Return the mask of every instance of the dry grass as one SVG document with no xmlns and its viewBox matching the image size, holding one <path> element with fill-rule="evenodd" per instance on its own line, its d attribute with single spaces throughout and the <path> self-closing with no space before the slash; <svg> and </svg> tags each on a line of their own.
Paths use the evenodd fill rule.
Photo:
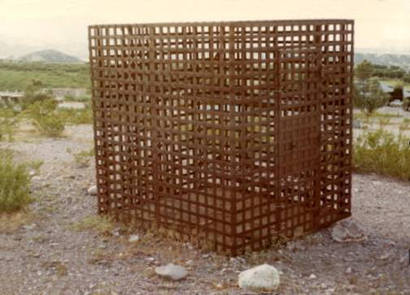
<svg viewBox="0 0 410 295">
<path fill-rule="evenodd" d="M 53 270 L 58 277 L 66 276 L 68 273 L 68 269 L 66 265 L 63 262 L 59 261 L 47 261 L 42 264 L 43 267 L 47 269 Z"/>
<path fill-rule="evenodd" d="M 84 150 L 74 154 L 73 155 L 75 162 L 79 168 L 85 168 L 89 166 L 91 161 L 91 156 L 92 158 L 95 154 L 94 149 L 89 149 L 91 150 Z"/>
<path fill-rule="evenodd" d="M 94 231 L 100 234 L 109 234 L 114 230 L 114 226 L 115 226 L 111 218 L 110 218 L 106 216 L 95 215 L 91 215 L 93 216 L 88 216 L 77 222 L 71 225 L 71 229 L 75 230 L 76 231 Z"/>
<path fill-rule="evenodd" d="M 34 218 L 32 214 L 28 212 L 20 211 L 21 212 L 9 213 L 1 213 L 0 216 L 0 233 L 12 233 L 19 229 L 22 226 L 31 222 Z"/>
</svg>

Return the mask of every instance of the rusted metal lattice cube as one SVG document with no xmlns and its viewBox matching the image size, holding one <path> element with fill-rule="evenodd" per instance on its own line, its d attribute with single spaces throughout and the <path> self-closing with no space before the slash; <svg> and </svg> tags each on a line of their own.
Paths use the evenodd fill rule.
<svg viewBox="0 0 410 295">
<path fill-rule="evenodd" d="M 92 81 L 99 212 L 113 215 L 120 219 L 169 228 L 186 238 L 195 238 L 205 241 L 220 251 L 235 255 L 245 251 L 262 249 L 281 237 L 292 237 L 316 230 L 351 214 L 351 196 L 353 20 L 298 20 L 294 21 L 275 21 L 101 25 L 89 26 L 89 41 Z"/>
</svg>

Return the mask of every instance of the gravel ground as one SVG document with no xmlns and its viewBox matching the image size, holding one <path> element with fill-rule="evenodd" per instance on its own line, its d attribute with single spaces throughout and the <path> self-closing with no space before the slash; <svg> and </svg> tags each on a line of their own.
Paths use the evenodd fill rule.
<svg viewBox="0 0 410 295">
<path fill-rule="evenodd" d="M 65 138 L 54 140 L 45 138 L 26 142 L 0 143 L 0 148 L 8 148 L 17 151 L 17 160 L 44 160 L 39 173 L 32 180 L 32 192 L 36 199 L 27 213 L 0 217 L 0 294 L 204 294 L 252 294 L 237 288 L 237 277 L 239 272 L 262 263 L 272 264 L 281 271 L 281 286 L 277 294 L 410 294 L 410 269 L 408 253 L 410 246 L 410 184 L 373 175 L 353 175 L 353 219 L 361 226 L 368 237 L 364 242 L 340 243 L 331 240 L 330 228 L 289 243 L 280 248 L 234 258 L 230 258 L 198 250 L 190 244 L 177 242 L 148 233 L 133 232 L 140 235 L 140 242 L 128 243 L 129 233 L 117 224 L 110 233 L 102 234 L 95 230 L 79 231 L 72 226 L 96 213 L 96 199 L 87 194 L 87 190 L 94 182 L 94 166 L 81 167 L 74 160 L 73 153 L 92 149 L 92 127 L 84 125 L 68 128 Z M 177 282 L 165 281 L 154 274 L 155 266 L 170 263 L 177 263 L 187 268 L 190 273 L 185 280 Z"/>
</svg>

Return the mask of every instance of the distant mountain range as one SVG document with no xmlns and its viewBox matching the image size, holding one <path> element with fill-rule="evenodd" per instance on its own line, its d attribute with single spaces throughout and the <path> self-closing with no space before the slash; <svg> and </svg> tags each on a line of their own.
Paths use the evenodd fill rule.
<svg viewBox="0 0 410 295">
<path fill-rule="evenodd" d="M 55 63 L 80 63 L 85 62 L 76 56 L 66 54 L 60 51 L 52 49 L 44 50 L 38 50 L 28 47 L 10 46 L 1 41 L 0 42 L 0 59 L 2 58 L 25 61 L 31 62 L 36 61 Z M 356 65 L 367 59 L 371 63 L 389 66 L 398 66 L 409 72 L 410 70 L 410 54 L 372 53 L 360 52 L 356 52 L 354 58 Z M 10 55 L 10 52 L 14 52 L 18 57 Z"/>
<path fill-rule="evenodd" d="M 360 63 L 364 60 L 366 60 L 374 64 L 377 64 L 389 66 L 398 66 L 407 71 L 410 71 L 410 55 L 400 54 L 388 54 L 366 53 L 355 53 L 355 64 L 359 64 Z"/>
<path fill-rule="evenodd" d="M 41 51 L 36 51 L 29 54 L 24 55 L 21 57 L 17 59 L 19 60 L 29 62 L 37 62 L 58 63 L 80 63 L 84 62 L 82 61 L 78 58 L 61 52 L 56 50 L 39 50 Z"/>
</svg>

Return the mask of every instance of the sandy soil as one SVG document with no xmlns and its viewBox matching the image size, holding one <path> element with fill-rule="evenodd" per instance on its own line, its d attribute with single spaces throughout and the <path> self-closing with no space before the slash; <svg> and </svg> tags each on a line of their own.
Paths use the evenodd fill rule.
<svg viewBox="0 0 410 295">
<path fill-rule="evenodd" d="M 95 230 L 80 231 L 75 229 L 75 225 L 96 213 L 96 199 L 88 195 L 87 190 L 94 182 L 94 166 L 82 167 L 75 162 L 74 153 L 92 148 L 92 128 L 86 125 L 68 128 L 65 138 L 55 140 L 47 138 L 9 143 L 0 143 L 0 148 L 8 148 L 16 151 L 18 160 L 44 160 L 39 173 L 32 180 L 32 190 L 35 200 L 27 213 L 0 218 L 0 294 L 207 294 L 252 294 L 237 288 L 237 277 L 239 272 L 262 263 L 272 264 L 281 271 L 281 288 L 276 294 L 410 294 L 410 269 L 408 253 L 410 246 L 410 184 L 374 175 L 353 175 L 353 218 L 364 230 L 368 237 L 364 242 L 338 243 L 331 239 L 330 228 L 287 244 L 280 248 L 234 258 L 229 258 L 199 250 L 189 244 L 176 242 L 147 233 L 133 232 L 140 235 L 140 242 L 128 243 L 130 232 L 117 225 L 107 234 L 102 234 Z M 190 273 L 185 280 L 176 282 L 165 281 L 154 274 L 154 266 L 169 263 L 177 263 L 186 267 Z"/>
</svg>

